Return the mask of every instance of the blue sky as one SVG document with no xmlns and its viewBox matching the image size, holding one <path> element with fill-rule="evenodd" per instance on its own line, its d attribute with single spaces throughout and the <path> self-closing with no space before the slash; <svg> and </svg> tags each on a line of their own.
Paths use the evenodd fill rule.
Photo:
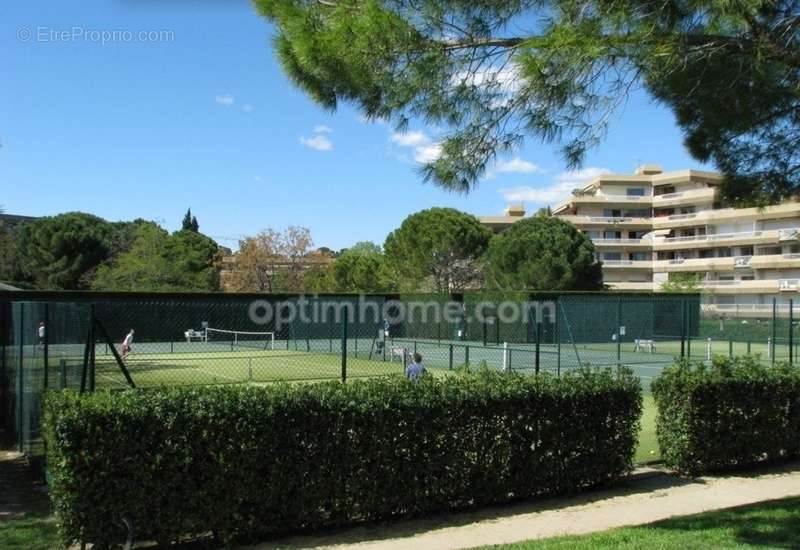
<svg viewBox="0 0 800 550">
<path fill-rule="evenodd" d="M 584 177 L 605 170 L 627 173 L 643 162 L 660 163 L 665 169 L 704 168 L 686 153 L 670 112 L 651 103 L 642 93 L 635 94 L 615 121 L 607 140 L 588 156 L 583 173 L 564 173 L 564 165 L 552 147 L 530 140 L 522 150 L 500 162 L 493 175 L 467 196 L 450 194 L 420 180 L 417 161 L 429 155 L 435 138 L 427 127 L 411 124 L 410 133 L 396 136 L 387 125 L 364 123 L 353 108 L 343 104 L 335 114 L 323 110 L 291 85 L 280 70 L 270 45 L 271 25 L 258 17 L 248 0 L 29 0 L 3 3 L 0 12 L 0 203 L 6 212 L 40 216 L 81 209 L 111 220 L 147 218 L 174 230 L 190 205 L 204 231 L 230 247 L 239 236 L 292 224 L 310 227 L 316 244 L 337 249 L 365 239 L 379 242 L 410 213 L 431 206 L 452 206 L 478 215 L 501 213 L 509 199 L 526 199 L 530 209 L 538 202 L 550 202 Z"/>
</svg>

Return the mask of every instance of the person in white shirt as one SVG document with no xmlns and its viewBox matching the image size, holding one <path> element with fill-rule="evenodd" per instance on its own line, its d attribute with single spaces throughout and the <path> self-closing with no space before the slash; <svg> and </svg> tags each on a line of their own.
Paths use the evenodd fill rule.
<svg viewBox="0 0 800 550">
<path fill-rule="evenodd" d="M 44 321 L 40 321 L 38 328 L 38 343 L 40 348 L 44 348 L 45 344 L 45 332 L 46 330 Z"/>
<path fill-rule="evenodd" d="M 132 343 L 134 336 L 134 329 L 131 329 L 129 333 L 125 337 L 122 343 L 122 360 L 127 359 L 130 354 L 132 350 Z"/>
</svg>

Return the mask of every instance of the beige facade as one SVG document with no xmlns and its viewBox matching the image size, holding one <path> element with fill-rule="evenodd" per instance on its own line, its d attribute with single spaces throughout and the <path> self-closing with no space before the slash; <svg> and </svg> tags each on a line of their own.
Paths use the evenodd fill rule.
<svg viewBox="0 0 800 550">
<path fill-rule="evenodd" d="M 659 291 L 663 283 L 679 273 L 691 273 L 700 278 L 700 285 L 709 295 L 709 306 L 723 310 L 729 308 L 751 308 L 755 310 L 769 307 L 774 296 L 783 304 L 790 299 L 800 300 L 800 203 L 790 202 L 763 208 L 727 208 L 717 202 L 718 187 L 723 177 L 719 173 L 690 170 L 663 172 L 657 165 L 644 165 L 631 175 L 602 175 L 553 208 L 553 215 L 574 224 L 593 240 L 598 258 L 603 262 L 604 281 L 611 287 L 622 290 Z M 498 232 L 524 217 L 525 213 L 521 205 L 512 205 L 504 216 L 480 217 L 483 223 Z"/>
</svg>

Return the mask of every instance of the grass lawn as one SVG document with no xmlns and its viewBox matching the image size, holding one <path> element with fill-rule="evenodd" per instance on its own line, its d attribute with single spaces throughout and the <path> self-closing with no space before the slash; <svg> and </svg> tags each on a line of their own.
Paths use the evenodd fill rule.
<svg viewBox="0 0 800 550">
<path fill-rule="evenodd" d="M 6 549 L 47 550 L 59 547 L 55 523 L 52 517 L 28 514 L 20 518 L 0 520 L 0 548 Z"/>
<path fill-rule="evenodd" d="M 722 548 L 729 549 L 758 547 L 763 548 L 800 548 L 800 498 L 796 497 L 731 509 L 671 519 L 643 526 L 616 529 L 589 535 L 561 537 L 505 545 L 485 547 L 481 550 L 509 550 L 612 549 L 701 549 Z"/>
<path fill-rule="evenodd" d="M 656 419 L 657 409 L 651 393 L 645 393 L 643 397 L 643 412 L 641 420 L 641 427 L 639 437 L 639 444 L 633 461 L 638 464 L 655 461 L 660 459 L 660 453 L 656 437 Z"/>
</svg>

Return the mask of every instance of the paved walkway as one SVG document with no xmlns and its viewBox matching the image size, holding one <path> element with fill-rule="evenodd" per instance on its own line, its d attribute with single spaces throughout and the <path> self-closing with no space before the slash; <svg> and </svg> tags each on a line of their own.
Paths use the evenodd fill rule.
<svg viewBox="0 0 800 550">
<path fill-rule="evenodd" d="M 324 536 L 293 537 L 247 548 L 262 550 L 294 548 L 319 548 L 371 550 L 447 550 L 506 543 L 571 534 L 581 534 L 619 527 L 644 524 L 672 517 L 738 506 L 790 496 L 800 496 L 800 462 L 748 474 L 694 479 L 685 479 L 658 473 L 639 475 L 615 488 L 569 498 L 551 499 L 466 513 L 393 523 L 364 526 Z"/>
</svg>

